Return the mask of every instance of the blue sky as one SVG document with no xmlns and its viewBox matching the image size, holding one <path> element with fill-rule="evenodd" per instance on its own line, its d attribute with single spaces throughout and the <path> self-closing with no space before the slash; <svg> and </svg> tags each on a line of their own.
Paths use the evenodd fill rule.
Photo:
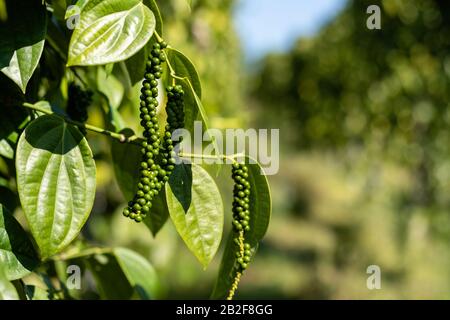
<svg viewBox="0 0 450 320">
<path fill-rule="evenodd" d="M 300 36 L 308 36 L 312 35 L 319 30 L 321 26 L 335 16 L 346 5 L 346 0 L 240 0 L 234 16 L 236 28 L 240 36 L 246 59 L 249 61 L 255 61 L 271 51 L 284 51 L 290 48 L 293 42 Z"/>
</svg>

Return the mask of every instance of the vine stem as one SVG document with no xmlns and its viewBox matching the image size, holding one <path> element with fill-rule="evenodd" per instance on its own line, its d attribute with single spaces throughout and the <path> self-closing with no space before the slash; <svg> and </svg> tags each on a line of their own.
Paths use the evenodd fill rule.
<svg viewBox="0 0 450 320">
<path fill-rule="evenodd" d="M 205 155 L 197 154 L 185 153 L 182 152 L 178 153 L 178 156 L 182 158 L 197 158 L 201 159 L 220 160 L 230 160 L 232 163 L 236 161 L 233 157 L 228 156 L 224 155 Z M 241 155 L 234 155 L 234 157 L 238 157 Z"/>
<path fill-rule="evenodd" d="M 130 143 L 140 145 L 140 143 L 143 139 L 135 135 L 127 137 L 123 134 L 114 132 L 88 124 L 85 124 L 81 122 L 70 119 L 62 115 L 57 114 L 48 110 L 32 104 L 28 103 L 23 103 L 23 107 L 36 111 L 49 115 L 54 115 L 64 120 L 65 122 L 90 131 L 108 136 L 122 143 Z"/>
<path fill-rule="evenodd" d="M 156 38 L 158 42 L 163 42 L 163 38 L 162 38 L 160 34 L 159 36 L 159 34 L 155 29 L 154 33 Z"/>
<path fill-rule="evenodd" d="M 177 75 L 175 70 L 171 64 L 168 58 L 166 61 L 166 63 L 169 69 L 170 75 L 172 78 L 172 83 L 175 84 L 175 79 L 183 81 L 188 81 L 190 80 L 186 77 L 181 77 Z M 169 48 L 171 48 L 170 45 Z"/>
<path fill-rule="evenodd" d="M 172 77 L 172 83 L 175 84 L 175 80 L 185 81 L 189 81 L 190 80 L 186 77 L 181 77 L 177 75 L 174 69 L 170 63 L 170 62 L 167 58 L 166 63 L 168 67 L 170 72 L 170 76 Z"/>
<path fill-rule="evenodd" d="M 105 254 L 112 253 L 114 249 L 110 248 L 90 248 L 80 252 L 75 252 L 73 253 L 69 251 L 68 252 L 57 255 L 51 258 L 51 260 L 56 261 L 62 261 L 74 259 L 92 255 L 101 254 Z"/>
<path fill-rule="evenodd" d="M 173 87 L 175 85 L 175 81 L 176 79 L 180 80 L 184 80 L 186 79 L 178 76 L 177 76 L 175 71 L 171 65 L 169 60 L 167 58 L 166 63 L 169 69 L 170 75 L 172 78 L 172 83 Z M 160 34 L 155 30 L 154 33 L 155 36 L 157 41 L 161 43 L 161 42 L 165 41 L 164 40 Z M 169 48 L 171 48 L 170 45 Z"/>
</svg>

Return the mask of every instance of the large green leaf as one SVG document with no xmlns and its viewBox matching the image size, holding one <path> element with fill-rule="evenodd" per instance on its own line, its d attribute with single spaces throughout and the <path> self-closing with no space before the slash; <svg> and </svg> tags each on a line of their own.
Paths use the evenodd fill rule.
<svg viewBox="0 0 450 320">
<path fill-rule="evenodd" d="M 9 66 L 2 69 L 1 71 L 10 78 L 20 87 L 23 92 L 25 92 L 28 83 L 34 71 L 37 66 L 43 51 L 44 44 L 44 40 L 34 45 L 21 48 L 15 51 L 10 61 Z"/>
<path fill-rule="evenodd" d="M 201 87 L 198 75 L 193 65 L 188 58 L 178 51 L 172 49 L 168 49 L 167 59 L 172 69 L 171 74 L 165 77 L 165 85 L 167 86 L 171 84 L 171 80 L 175 77 L 176 81 L 182 86 L 185 93 L 184 101 L 185 105 L 185 128 L 193 134 L 194 132 L 194 121 L 201 120 L 205 131 L 208 129 L 209 121 L 205 110 L 201 101 Z"/>
<path fill-rule="evenodd" d="M 0 70 L 11 79 L 25 92 L 28 83 L 38 64 L 43 51 L 47 25 L 47 15 L 45 7 L 40 1 L 29 1 L 5 0 L 8 19 L 5 23 L 0 23 Z"/>
<path fill-rule="evenodd" d="M 209 120 L 201 100 L 201 86 L 198 74 L 194 66 L 190 60 L 180 52 L 173 49 L 168 49 L 168 62 L 172 68 L 171 73 L 164 78 L 166 86 L 170 85 L 172 79 L 176 79 L 176 82 L 182 86 L 185 93 L 184 101 L 185 109 L 185 129 L 189 131 L 193 137 L 194 133 L 194 121 L 201 121 L 205 133 L 209 128 Z M 214 139 L 214 137 L 208 137 L 212 142 L 214 149 L 216 153 L 220 152 L 217 143 Z M 220 166 L 216 166 L 216 171 L 220 170 Z"/>
<path fill-rule="evenodd" d="M 189 80 L 186 79 L 181 81 L 181 84 L 185 93 L 185 129 L 189 131 L 192 137 L 196 136 L 195 135 L 195 121 L 201 121 L 202 125 L 203 132 L 208 132 L 209 128 L 209 121 L 206 112 L 200 99 L 197 95 L 192 85 Z M 212 154 L 219 155 L 221 151 L 214 136 L 210 136 L 207 134 L 204 138 L 204 143 L 202 147 L 205 148 L 205 144 L 211 144 L 213 148 Z M 216 163 L 212 165 L 213 170 L 218 174 L 223 166 Z M 205 141 L 210 141 L 208 143 Z"/>
<path fill-rule="evenodd" d="M 95 196 L 96 174 L 95 165 L 90 148 L 85 138 L 76 127 L 66 124 L 60 117 L 53 115 L 38 117 L 25 129 L 19 140 L 16 157 L 17 182 L 20 200 L 33 236 L 40 250 L 41 258 L 47 258 L 60 251 L 70 243 L 78 234 L 89 216 Z"/>
<path fill-rule="evenodd" d="M 117 260 L 130 284 L 141 299 L 149 299 L 156 298 L 158 295 L 159 287 L 157 274 L 152 266 L 145 258 L 133 251 L 123 248 L 114 248 L 114 254 Z"/>
<path fill-rule="evenodd" d="M 194 88 L 190 81 L 186 80 L 182 82 L 183 84 L 184 91 L 187 92 L 185 102 L 185 110 L 186 108 L 185 117 L 185 121 L 187 128 L 191 129 L 195 120 L 201 120 L 203 124 L 205 132 L 209 127 L 209 121 L 207 115 L 200 98 L 196 93 Z"/>
<path fill-rule="evenodd" d="M 167 205 L 165 188 L 163 188 L 159 194 L 155 197 L 152 203 L 152 207 L 149 213 L 144 220 L 145 225 L 149 228 L 153 235 L 156 236 L 157 234 L 165 224 L 169 216 L 169 213 Z"/>
<path fill-rule="evenodd" d="M 194 164 L 179 164 L 175 169 L 166 185 L 166 198 L 170 216 L 178 232 L 188 247 L 201 263 L 205 268 L 215 255 L 221 240 L 223 229 L 223 205 L 220 193 L 214 181 L 204 169 Z"/>
<path fill-rule="evenodd" d="M 133 298 L 148 299 L 158 298 L 159 294 L 159 285 L 156 272 L 149 262 L 142 256 L 128 249 L 122 248 L 115 248 L 109 253 L 98 255 L 90 255 L 84 258 L 93 274 L 100 294 L 103 299 L 129 299 Z"/>
<path fill-rule="evenodd" d="M 15 280 L 23 277 L 31 272 L 38 265 L 38 259 L 31 242 L 27 234 L 11 214 L 0 203 L 0 263 L 3 267 L 7 280 Z"/>
<path fill-rule="evenodd" d="M 19 298 L 18 294 L 13 284 L 10 282 L 8 280 L 3 269 L 3 265 L 1 263 L 0 266 L 0 300 L 18 300 Z"/>
<path fill-rule="evenodd" d="M 126 68 L 131 84 L 133 85 L 142 80 L 144 76 L 147 57 L 151 50 L 154 42 L 154 38 L 137 53 L 127 60 L 125 62 Z M 163 29 L 163 23 L 160 11 L 155 1 L 153 0 L 143 0 L 144 5 L 150 8 L 150 10 L 154 13 L 156 22 L 155 30 L 160 35 L 162 35 Z"/>
<path fill-rule="evenodd" d="M 88 0 L 81 10 L 79 22 L 72 36 L 69 47 L 69 66 L 78 65 L 101 65 L 125 60 L 132 56 L 145 46 L 154 32 L 156 23 L 155 16 L 149 8 L 143 4 L 141 0 Z"/>
<path fill-rule="evenodd" d="M 91 255 L 84 258 L 80 263 L 86 263 L 93 275 L 100 297 L 107 300 L 122 300 L 129 299 L 133 294 L 133 289 L 129 283 L 116 258 L 111 252 L 106 254 L 98 255 Z M 75 261 L 79 264 L 78 260 Z"/>
<path fill-rule="evenodd" d="M 250 203 L 251 217 L 249 224 L 251 231 L 246 234 L 246 241 L 253 247 L 263 238 L 267 231 L 270 220 L 272 208 L 272 202 L 270 188 L 267 177 L 263 173 L 264 171 L 260 165 L 247 157 L 246 160 L 249 171 L 248 181 L 250 182 L 251 188 Z"/>
<path fill-rule="evenodd" d="M 271 213 L 271 199 L 270 188 L 266 176 L 262 173 L 262 169 L 259 164 L 248 164 L 249 172 L 248 180 L 251 186 L 250 203 L 250 220 L 249 224 L 251 229 L 245 236 L 245 242 L 249 243 L 252 249 L 253 254 L 256 252 L 259 242 L 264 236 L 267 230 L 269 224 Z M 223 255 L 218 277 L 212 295 L 212 299 L 222 299 L 227 296 L 233 282 L 235 275 L 235 253 L 236 247 L 233 242 L 234 234 L 230 234 Z M 246 158 L 246 162 L 249 163 L 249 158 Z"/>
<path fill-rule="evenodd" d="M 177 77 L 185 78 L 191 83 L 194 90 L 197 96 L 201 99 L 202 92 L 200 80 L 197 72 L 191 60 L 182 53 L 181 52 L 171 48 L 167 48 L 167 58 Z"/>
</svg>

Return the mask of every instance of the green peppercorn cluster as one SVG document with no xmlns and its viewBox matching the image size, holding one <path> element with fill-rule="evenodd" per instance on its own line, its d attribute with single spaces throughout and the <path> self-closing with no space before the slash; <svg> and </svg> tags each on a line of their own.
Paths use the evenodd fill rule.
<svg viewBox="0 0 450 320">
<path fill-rule="evenodd" d="M 166 107 L 167 119 L 167 124 L 165 128 L 165 133 L 163 141 L 163 147 L 161 165 L 165 170 L 167 174 L 164 181 L 168 181 L 170 174 L 173 172 L 176 161 L 175 159 L 176 153 L 173 151 L 175 146 L 172 140 L 172 134 L 174 130 L 184 127 L 184 92 L 181 86 L 178 85 L 173 87 L 169 87 L 166 89 L 168 100 Z"/>
<path fill-rule="evenodd" d="M 251 260 L 251 248 L 250 244 L 246 243 L 244 243 L 244 251 L 243 253 L 239 251 L 236 254 L 237 261 L 239 265 L 239 267 L 242 271 L 248 268 L 248 264 Z"/>
<path fill-rule="evenodd" d="M 248 172 L 248 167 L 244 164 L 235 162 L 232 166 L 232 178 L 234 182 L 234 191 L 233 189 L 234 198 L 232 206 L 233 218 L 233 226 L 234 230 L 239 236 L 234 239 L 236 245 L 239 249 L 236 254 L 237 261 L 239 264 L 241 270 L 245 270 L 247 268 L 251 258 L 250 244 L 244 243 L 245 235 L 251 229 L 249 224 L 250 220 L 250 184 L 248 180 L 249 175 Z"/>
<path fill-rule="evenodd" d="M 140 100 L 140 112 L 141 124 L 144 129 L 143 135 L 147 139 L 141 144 L 142 160 L 140 167 L 140 181 L 138 184 L 138 190 L 133 200 L 128 203 L 128 207 L 124 210 L 123 215 L 129 217 L 137 222 L 141 222 L 149 212 L 152 206 L 152 201 L 162 188 L 164 181 L 167 181 L 166 171 L 159 166 L 157 159 L 159 153 L 161 141 L 159 134 L 159 128 L 157 114 L 158 98 L 158 79 L 161 78 L 163 69 L 161 65 L 167 59 L 163 50 L 166 46 L 166 43 L 155 43 L 146 63 L 146 70 L 142 86 Z"/>
<path fill-rule="evenodd" d="M 169 87 L 166 89 L 168 101 L 166 108 L 167 116 L 168 116 L 167 120 L 169 128 L 168 131 L 172 131 L 184 127 L 184 91 L 180 85 L 177 85 L 173 87 Z"/>
<path fill-rule="evenodd" d="M 88 118 L 88 113 L 87 109 L 92 101 L 93 92 L 89 90 L 83 90 L 80 86 L 73 82 L 69 84 L 68 91 L 68 102 L 66 111 L 70 118 L 77 121 L 82 122 L 86 122 Z"/>
</svg>

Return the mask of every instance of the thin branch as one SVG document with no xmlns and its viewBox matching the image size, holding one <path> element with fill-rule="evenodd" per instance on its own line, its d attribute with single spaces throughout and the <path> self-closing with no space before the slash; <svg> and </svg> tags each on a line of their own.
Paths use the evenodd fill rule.
<svg viewBox="0 0 450 320">
<path fill-rule="evenodd" d="M 158 42 L 163 42 L 163 38 L 159 35 L 157 31 L 155 29 L 154 34 Z"/>
<path fill-rule="evenodd" d="M 195 158 L 204 159 L 217 160 L 221 160 L 223 161 L 230 160 L 231 162 L 232 163 L 237 161 L 233 158 L 235 157 L 239 157 L 241 155 L 234 155 L 233 157 L 224 155 L 205 155 L 197 154 L 185 153 L 181 152 L 177 154 L 181 158 Z"/>
<path fill-rule="evenodd" d="M 135 135 L 127 137 L 123 134 L 114 132 L 88 124 L 86 124 L 68 118 L 62 115 L 54 113 L 51 111 L 29 103 L 23 103 L 23 107 L 30 109 L 49 115 L 54 115 L 59 117 L 65 121 L 65 122 L 90 131 L 105 135 L 117 140 L 122 143 L 130 143 L 139 145 L 144 139 L 139 137 Z"/>
<path fill-rule="evenodd" d="M 74 251 L 76 252 L 67 251 L 52 257 L 51 260 L 56 261 L 62 261 L 75 259 L 92 255 L 113 253 L 113 249 L 111 248 L 99 248 L 95 247 L 93 248 L 89 248 L 80 252 Z"/>
<path fill-rule="evenodd" d="M 184 81 L 188 81 L 190 80 L 186 77 L 181 77 L 177 75 L 170 62 L 168 58 L 166 61 L 166 63 L 168 67 L 170 72 L 170 76 L 174 79 L 176 79 Z"/>
</svg>

